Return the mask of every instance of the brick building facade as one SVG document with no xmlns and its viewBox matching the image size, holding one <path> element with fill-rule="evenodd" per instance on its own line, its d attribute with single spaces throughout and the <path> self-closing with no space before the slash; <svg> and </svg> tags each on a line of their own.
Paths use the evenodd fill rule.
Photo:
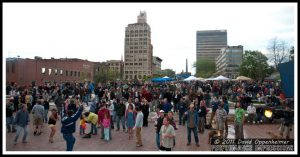
<svg viewBox="0 0 300 157">
<path fill-rule="evenodd" d="M 37 85 L 41 85 L 47 82 L 76 82 L 89 81 L 93 81 L 94 69 L 94 63 L 86 60 L 76 59 L 70 59 L 66 58 L 56 59 L 53 58 L 49 59 L 44 59 L 37 57 L 34 59 L 8 58 L 6 60 L 6 83 L 16 83 L 19 85 L 31 85 L 34 80 Z"/>
</svg>

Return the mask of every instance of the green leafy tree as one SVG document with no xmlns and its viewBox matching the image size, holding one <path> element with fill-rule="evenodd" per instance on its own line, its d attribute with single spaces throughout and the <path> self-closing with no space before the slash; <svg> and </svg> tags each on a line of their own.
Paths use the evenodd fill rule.
<svg viewBox="0 0 300 157">
<path fill-rule="evenodd" d="M 198 59 L 193 65 L 194 68 L 196 68 L 196 76 L 198 77 L 202 77 L 206 78 L 211 77 L 216 70 L 216 65 L 214 61 L 204 58 L 200 59 Z"/>
<path fill-rule="evenodd" d="M 162 70 L 162 76 L 167 76 L 171 78 L 175 76 L 175 71 L 171 69 L 164 69 L 166 70 Z"/>
<path fill-rule="evenodd" d="M 110 70 L 105 70 L 104 72 L 100 72 L 99 70 L 99 72 L 95 74 L 94 79 L 96 83 L 103 82 L 112 81 L 116 81 L 117 79 L 121 79 L 121 75 L 118 71 L 114 71 L 109 69 Z"/>
<path fill-rule="evenodd" d="M 257 51 L 246 50 L 244 55 L 243 56 L 243 61 L 240 67 L 240 75 L 249 77 L 254 79 L 261 80 L 270 75 L 275 70 L 274 68 L 269 66 L 267 62 L 268 58 L 263 54 L 261 52 Z"/>
</svg>

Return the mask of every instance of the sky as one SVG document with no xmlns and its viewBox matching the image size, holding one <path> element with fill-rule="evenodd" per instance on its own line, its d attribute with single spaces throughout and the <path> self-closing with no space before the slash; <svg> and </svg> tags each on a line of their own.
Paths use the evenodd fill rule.
<svg viewBox="0 0 300 157">
<path fill-rule="evenodd" d="M 151 40 L 153 47 L 153 55 L 162 58 L 162 69 L 173 69 L 178 73 L 185 70 L 185 64 L 187 58 L 189 72 L 195 73 L 195 69 L 191 66 L 196 60 L 196 32 L 202 30 L 227 29 L 227 45 L 232 46 L 243 45 L 245 50 L 258 50 L 266 54 L 268 43 L 272 38 L 276 37 L 287 42 L 290 46 L 294 45 L 297 52 L 297 7 L 297 3 L 3 3 L 3 53 L 5 57 L 35 58 L 33 56 L 39 56 L 45 58 L 75 58 L 86 59 L 90 61 L 120 60 L 124 53 L 125 27 L 129 24 L 136 23 L 140 11 L 146 11 L 147 15 L 147 22 L 151 28 Z"/>
</svg>

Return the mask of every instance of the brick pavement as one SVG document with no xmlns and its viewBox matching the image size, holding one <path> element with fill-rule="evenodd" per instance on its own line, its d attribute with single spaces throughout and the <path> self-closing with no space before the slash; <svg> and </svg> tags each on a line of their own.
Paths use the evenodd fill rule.
<svg viewBox="0 0 300 157">
<path fill-rule="evenodd" d="M 76 142 L 74 146 L 74 151 L 158 151 L 156 147 L 155 140 L 155 134 L 154 123 L 152 122 L 149 123 L 149 127 L 143 127 L 142 131 L 142 135 L 143 147 L 135 147 L 135 134 L 133 140 L 128 140 L 128 134 L 124 133 L 121 128 L 120 131 L 112 130 L 112 141 L 106 142 L 100 139 L 100 130 L 98 130 L 98 135 L 94 135 L 89 139 L 84 139 L 80 137 L 79 132 L 79 119 L 76 126 L 76 133 L 73 134 L 76 138 Z M 48 137 L 50 133 L 50 129 L 46 123 L 44 130 L 41 136 L 33 136 L 33 131 L 32 118 L 31 116 L 31 120 L 29 132 L 29 143 L 25 144 L 21 143 L 22 133 L 17 144 L 18 145 L 13 145 L 13 139 L 15 135 L 14 133 L 3 133 L 6 137 L 6 150 L 9 151 L 65 151 L 66 145 L 60 132 L 61 125 L 59 121 L 56 126 L 57 130 L 54 139 L 54 143 L 48 143 Z M 207 144 L 208 138 L 208 134 L 209 130 L 205 130 L 205 134 L 199 134 L 200 143 L 200 147 L 196 147 L 194 139 L 192 133 L 192 141 L 191 146 L 186 146 L 187 140 L 187 131 L 186 126 L 177 125 L 178 129 L 176 132 L 176 145 L 173 151 L 210 151 L 210 145 Z M 279 124 L 265 124 L 259 125 L 244 125 L 245 138 L 269 138 L 266 131 L 273 131 L 278 134 L 278 131 L 277 131 Z M 230 124 L 229 136 L 234 137 L 234 132 L 232 124 Z M 291 134 L 293 139 L 294 131 Z M 177 119 L 177 115 L 175 115 L 175 119 Z"/>
</svg>

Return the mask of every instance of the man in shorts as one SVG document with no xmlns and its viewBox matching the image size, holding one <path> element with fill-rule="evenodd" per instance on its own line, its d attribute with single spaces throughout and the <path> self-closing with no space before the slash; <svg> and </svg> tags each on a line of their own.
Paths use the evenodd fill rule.
<svg viewBox="0 0 300 157">
<path fill-rule="evenodd" d="M 33 123 L 35 127 L 34 135 L 40 135 L 42 132 L 43 119 L 44 115 L 44 106 L 42 104 L 42 99 L 39 99 L 37 102 L 36 106 L 35 104 L 32 110 L 33 118 Z"/>
</svg>

